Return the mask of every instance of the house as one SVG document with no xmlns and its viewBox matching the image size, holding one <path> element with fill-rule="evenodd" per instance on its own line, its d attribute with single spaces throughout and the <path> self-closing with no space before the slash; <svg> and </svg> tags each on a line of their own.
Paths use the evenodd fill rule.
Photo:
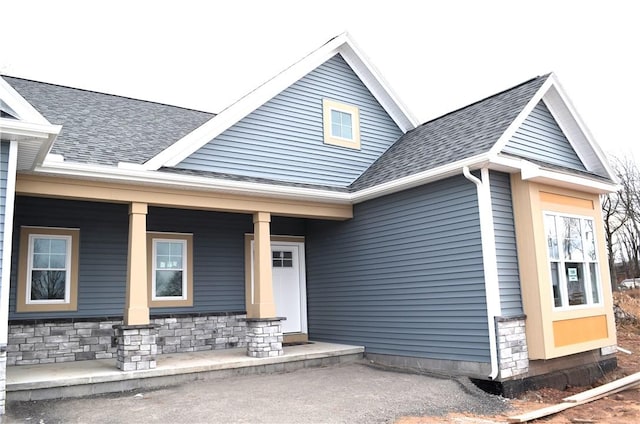
<svg viewBox="0 0 640 424">
<path fill-rule="evenodd" d="M 333 39 L 217 115 L 176 107 L 11 77 L 0 79 L 2 155 L 0 337 L 6 366 L 112 358 L 123 371 L 154 368 L 157 355 L 181 351 L 246 347 L 248 355 L 258 357 L 282 355 L 282 341 L 327 341 L 365 346 L 367 358 L 378 363 L 472 377 L 496 385 L 507 395 L 557 374 L 594 377 L 583 370 L 615 367 L 616 338 L 599 196 L 615 189 L 615 178 L 601 150 L 590 136 L 553 74 L 540 76 L 419 126 L 345 33 Z"/>
</svg>

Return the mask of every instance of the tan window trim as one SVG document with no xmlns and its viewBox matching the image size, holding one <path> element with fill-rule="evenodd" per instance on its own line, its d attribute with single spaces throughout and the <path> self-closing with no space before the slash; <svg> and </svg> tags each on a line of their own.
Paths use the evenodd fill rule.
<svg viewBox="0 0 640 424">
<path fill-rule="evenodd" d="M 172 307 L 193 307 L 193 234 L 177 233 L 147 232 L 147 261 L 148 297 L 149 307 L 163 308 Z M 153 239 L 169 239 L 186 241 L 186 268 L 187 278 L 186 299 L 181 299 L 153 300 Z"/>
<path fill-rule="evenodd" d="M 323 127 L 324 143 L 327 144 L 353 149 L 360 150 L 361 146 L 360 131 L 360 123 L 359 110 L 357 106 L 347 104 L 328 99 L 323 99 Z M 344 138 L 332 136 L 332 126 L 331 111 L 333 110 L 350 114 L 352 118 L 352 126 L 353 136 L 351 140 Z"/>
<path fill-rule="evenodd" d="M 44 312 L 77 311 L 78 274 L 79 266 L 79 229 L 22 226 L 20 235 L 17 293 L 16 312 L 20 313 L 27 312 Z M 32 235 L 47 235 L 66 236 L 71 237 L 71 252 L 69 276 L 69 301 L 64 303 L 60 302 L 52 303 L 27 303 L 27 288 L 29 248 L 29 237 Z"/>
</svg>

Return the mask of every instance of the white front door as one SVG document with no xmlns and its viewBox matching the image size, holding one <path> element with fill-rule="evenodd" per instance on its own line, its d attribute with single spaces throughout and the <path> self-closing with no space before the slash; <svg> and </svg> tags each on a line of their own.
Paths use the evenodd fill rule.
<svg viewBox="0 0 640 424">
<path fill-rule="evenodd" d="M 306 296 L 306 286 L 304 260 L 305 256 L 303 242 L 271 241 L 272 260 L 273 292 L 276 309 L 276 316 L 287 318 L 282 323 L 283 333 L 307 333 Z M 253 271 L 252 273 L 252 286 L 253 284 Z"/>
</svg>

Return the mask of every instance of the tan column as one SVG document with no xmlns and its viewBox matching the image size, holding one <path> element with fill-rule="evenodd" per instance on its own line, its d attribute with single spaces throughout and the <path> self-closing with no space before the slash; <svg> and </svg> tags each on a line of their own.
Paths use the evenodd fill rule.
<svg viewBox="0 0 640 424">
<path fill-rule="evenodd" d="M 124 325 L 142 325 L 149 324 L 148 290 L 147 269 L 147 258 L 146 219 L 148 208 L 146 203 L 134 203 L 130 203 L 129 216 L 129 232 L 128 255 L 126 302 L 124 314 Z"/>
<path fill-rule="evenodd" d="M 270 223 L 270 213 L 266 212 L 256 212 L 253 217 L 254 227 L 254 299 L 252 311 L 248 311 L 248 318 L 271 318 L 275 317 L 276 313 L 273 295 L 271 246 Z"/>
</svg>

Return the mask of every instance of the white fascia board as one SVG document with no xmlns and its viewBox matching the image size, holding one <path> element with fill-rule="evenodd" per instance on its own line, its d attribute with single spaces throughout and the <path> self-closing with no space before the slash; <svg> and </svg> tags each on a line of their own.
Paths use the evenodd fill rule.
<svg viewBox="0 0 640 424">
<path fill-rule="evenodd" d="M 350 193 L 310 188 L 221 179 L 145 170 L 138 168 L 118 168 L 111 166 L 92 165 L 66 162 L 48 161 L 34 170 L 38 173 L 67 177 L 133 184 L 152 185 L 160 185 L 164 187 L 192 189 L 238 194 L 247 194 L 259 196 L 288 199 L 309 200 L 341 204 L 350 204 Z"/>
<path fill-rule="evenodd" d="M 348 39 L 345 43 L 340 46 L 339 51 L 347 63 L 370 91 L 394 121 L 404 133 L 417 127 L 418 122 L 405 105 L 400 100 L 375 67 L 361 51 L 353 40 Z"/>
<path fill-rule="evenodd" d="M 4 137 L 11 140 L 36 139 L 48 140 L 50 136 L 59 134 L 62 127 L 59 125 L 53 125 L 49 123 L 29 122 L 5 118 L 0 118 L 0 133 L 2 133 Z"/>
<path fill-rule="evenodd" d="M 113 182 L 191 189 L 277 198 L 324 202 L 339 204 L 355 204 L 425 184 L 461 173 L 464 165 L 476 170 L 489 163 L 487 155 L 478 155 L 454 163 L 405 177 L 352 193 L 311 188 L 231 180 L 146 170 L 135 166 L 114 167 L 54 161 L 48 161 L 34 170 L 39 173 L 64 177 L 98 180 Z"/>
<path fill-rule="evenodd" d="M 507 143 L 529 115 L 553 83 L 553 80 L 549 77 L 525 106 L 515 119 L 509 126 L 494 145 L 489 152 L 489 156 L 496 156 L 502 151 Z"/>
<path fill-rule="evenodd" d="M 415 121 L 407 112 L 405 107 L 399 104 L 393 94 L 389 92 L 387 87 L 361 55 L 357 51 L 347 34 L 343 33 L 328 42 L 251 92 L 187 135 L 152 158 L 144 164 L 146 170 L 156 170 L 163 166 L 170 167 L 175 166 L 207 143 L 316 68 L 338 53 L 342 54 L 356 74 L 364 76 L 363 81 L 381 103 L 404 132 L 415 127 Z"/>
<path fill-rule="evenodd" d="M 547 107 L 581 160 L 589 171 L 597 173 L 605 173 L 608 178 L 617 181 L 615 173 L 610 166 L 605 154 L 595 140 L 575 109 L 572 103 L 556 77 L 553 73 L 550 78 L 553 82 L 553 86 L 548 90 L 543 99 Z"/>
<path fill-rule="evenodd" d="M 490 158 L 490 169 L 507 170 L 514 172 L 520 172 L 523 180 L 529 181 L 593 193 L 604 194 L 618 191 L 619 187 L 616 183 L 610 183 L 589 178 L 585 176 L 547 169 L 523 159 L 504 157 L 506 156 L 498 156 Z"/>
<path fill-rule="evenodd" d="M 7 82 L 4 78 L 0 77 L 0 98 L 18 114 L 18 118 L 22 121 L 31 122 L 46 125 L 50 125 L 50 122 L 41 114 L 25 99 Z"/>
<path fill-rule="evenodd" d="M 462 173 L 462 168 L 467 167 L 471 169 L 477 169 L 487 164 L 489 157 L 485 154 L 481 154 L 443 166 L 411 175 L 394 180 L 352 193 L 352 201 L 354 204 L 363 202 L 372 199 L 415 187 Z"/>
</svg>

